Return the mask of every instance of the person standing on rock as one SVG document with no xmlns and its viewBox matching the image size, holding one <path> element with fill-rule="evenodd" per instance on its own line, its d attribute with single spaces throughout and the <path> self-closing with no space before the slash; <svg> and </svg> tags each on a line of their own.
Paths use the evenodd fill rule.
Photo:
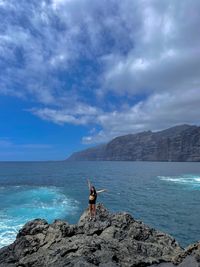
<svg viewBox="0 0 200 267">
<path fill-rule="evenodd" d="M 96 217 L 96 204 L 97 194 L 102 193 L 100 192 L 104 192 L 107 190 L 105 189 L 104 189 L 96 191 L 95 187 L 90 183 L 89 179 L 87 180 L 88 182 L 88 186 L 90 194 L 89 197 L 89 213 L 90 217 L 89 220 L 92 220 L 94 217 L 94 221 Z"/>
</svg>

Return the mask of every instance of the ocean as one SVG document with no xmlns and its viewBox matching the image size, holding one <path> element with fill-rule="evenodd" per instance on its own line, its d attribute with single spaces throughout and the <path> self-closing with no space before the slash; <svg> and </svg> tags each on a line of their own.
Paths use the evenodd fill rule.
<svg viewBox="0 0 200 267">
<path fill-rule="evenodd" d="M 26 222 L 35 218 L 44 218 L 50 223 L 57 219 L 62 219 L 72 223 L 76 223 L 88 204 L 88 194 L 87 179 L 90 179 L 97 189 L 101 189 L 105 188 L 109 191 L 99 194 L 97 201 L 103 203 L 110 211 L 127 211 L 136 219 L 140 220 L 156 229 L 163 231 L 175 237 L 178 242 L 184 247 L 200 239 L 199 223 L 200 219 L 200 163 L 144 162 L 62 162 L 0 162 L 0 247 L 6 246 L 14 241 L 18 231 Z"/>
</svg>

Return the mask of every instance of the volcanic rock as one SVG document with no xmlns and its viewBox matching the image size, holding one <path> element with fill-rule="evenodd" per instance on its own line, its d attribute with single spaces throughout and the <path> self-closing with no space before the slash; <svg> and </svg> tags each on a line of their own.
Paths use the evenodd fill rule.
<svg viewBox="0 0 200 267">
<path fill-rule="evenodd" d="M 110 213 L 102 204 L 98 204 L 96 220 L 89 221 L 88 209 L 83 213 L 78 223 L 73 226 L 64 221 L 59 220 L 55 220 L 52 224 L 48 224 L 45 220 L 40 219 L 36 219 L 25 224 L 18 234 L 14 243 L 0 250 L 0 267 L 40 267 L 87 266 L 113 267 L 116 266 L 151 266 L 170 267 L 175 265 L 182 267 L 198 267 L 200 256 L 200 244 L 198 243 L 191 246 L 184 251 L 179 245 L 174 238 L 166 234 L 156 230 L 135 219 L 127 213 Z M 180 265 L 190 261 L 191 265 Z"/>
</svg>

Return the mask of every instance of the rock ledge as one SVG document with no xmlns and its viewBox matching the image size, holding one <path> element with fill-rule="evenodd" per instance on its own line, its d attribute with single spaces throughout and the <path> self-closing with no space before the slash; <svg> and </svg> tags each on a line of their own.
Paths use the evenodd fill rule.
<svg viewBox="0 0 200 267">
<path fill-rule="evenodd" d="M 75 225 L 71 225 L 66 222 L 59 220 L 55 220 L 53 224 L 49 224 L 44 220 L 40 219 L 36 219 L 27 223 L 19 232 L 14 243 L 0 250 L 0 267 L 38 267 L 89 266 L 113 267 L 116 266 L 158 266 L 169 267 L 173 266 L 188 267 L 196 267 L 200 266 L 200 243 L 194 244 L 183 250 L 173 237 L 149 227 L 143 223 L 134 219 L 127 213 L 111 213 L 101 204 L 97 204 L 97 216 L 96 221 L 89 221 L 88 213 L 87 209 L 81 216 L 79 222 Z"/>
</svg>

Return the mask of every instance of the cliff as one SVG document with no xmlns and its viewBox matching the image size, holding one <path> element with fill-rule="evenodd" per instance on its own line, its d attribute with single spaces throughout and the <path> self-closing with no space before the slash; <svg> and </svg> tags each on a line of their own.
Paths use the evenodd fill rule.
<svg viewBox="0 0 200 267">
<path fill-rule="evenodd" d="M 117 137 L 112 140 L 106 144 L 75 153 L 70 156 L 68 160 L 95 160 L 126 161 L 195 161 L 200 162 L 200 127 L 187 125 L 180 125 L 161 131 L 157 132 L 153 132 L 149 131 Z"/>
<path fill-rule="evenodd" d="M 136 220 L 126 213 L 110 213 L 102 204 L 97 204 L 97 216 L 96 221 L 88 221 L 88 210 L 85 211 L 76 225 L 71 225 L 64 221 L 58 220 L 49 225 L 45 220 L 38 219 L 28 222 L 19 232 L 14 243 L 0 250 L 0 267 L 12 267 L 16 266 L 21 267 L 39 267 L 88 266 L 114 267 L 121 266 L 149 266 L 170 267 L 174 266 L 185 267 L 197 267 L 200 263 L 200 243 L 195 244 L 184 250 L 179 245 L 171 236 L 151 228 L 140 221 Z"/>
</svg>

